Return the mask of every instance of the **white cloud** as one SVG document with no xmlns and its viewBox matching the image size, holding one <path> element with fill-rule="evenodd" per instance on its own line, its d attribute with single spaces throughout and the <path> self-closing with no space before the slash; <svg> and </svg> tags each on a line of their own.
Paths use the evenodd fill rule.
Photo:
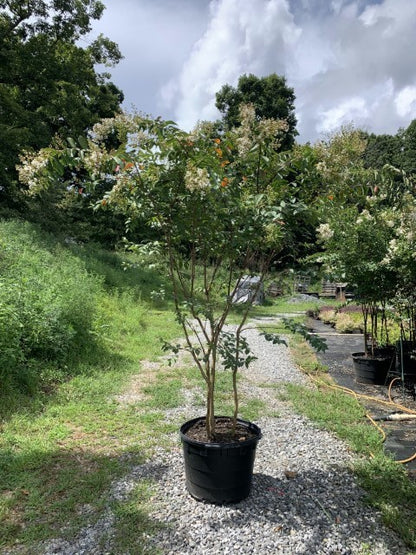
<svg viewBox="0 0 416 555">
<path fill-rule="evenodd" d="M 175 116 L 181 126 L 188 129 L 192 127 L 198 119 L 211 119 L 219 116 L 215 106 L 215 95 L 225 83 L 235 85 L 239 76 L 245 73 L 253 73 L 261 77 L 273 72 L 285 75 L 287 63 L 300 32 L 294 22 L 286 0 L 252 0 L 248 3 L 237 0 L 212 0 L 211 5 L 211 19 L 205 33 L 195 45 L 191 54 L 184 64 L 178 78 L 167 84 L 163 91 L 165 98 L 170 98 L 166 91 L 174 91 L 178 96 Z"/>
<path fill-rule="evenodd" d="M 309 41 L 300 41 L 297 54 L 299 67 L 311 56 L 311 52 L 317 53 L 319 59 L 312 62 L 317 71 L 308 74 L 294 71 L 291 78 L 297 98 L 297 107 L 301 115 L 298 128 L 301 140 L 314 140 L 321 131 L 333 128 L 336 122 L 344 123 L 353 119 L 356 125 L 375 132 L 395 133 L 399 127 L 408 125 L 411 108 L 406 108 L 409 91 L 399 99 L 399 110 L 395 101 L 397 92 L 414 85 L 416 78 L 413 50 L 408 46 L 412 44 L 416 25 L 416 3 L 405 0 L 384 0 L 376 4 L 362 1 L 333 3 L 334 12 L 329 10 L 318 19 L 298 17 L 296 21 Z"/>
<path fill-rule="evenodd" d="M 343 102 L 337 106 L 328 110 L 321 111 L 319 115 L 321 120 L 317 128 L 319 132 L 324 133 L 331 132 L 345 124 L 352 122 L 358 122 L 363 121 L 368 117 L 369 113 L 365 100 L 360 97 L 354 97 Z"/>
<path fill-rule="evenodd" d="M 416 118 L 416 86 L 407 86 L 400 91 L 397 95 L 394 101 L 396 106 L 396 109 L 399 116 L 404 117 L 411 115 Z"/>
<path fill-rule="evenodd" d="M 194 44 L 204 32 L 207 24 L 208 8 L 207 2 L 195 2 L 195 0 L 105 0 L 106 9 L 102 18 L 94 26 L 92 38 L 102 32 L 118 44 L 124 57 L 117 67 L 111 71 L 113 80 L 125 93 L 127 110 L 133 104 L 140 110 L 156 115 L 162 112 L 164 117 L 171 118 L 168 110 L 162 110 L 158 102 L 161 87 L 171 78 L 179 73 L 184 59 L 188 57 Z"/>
<path fill-rule="evenodd" d="M 316 140 L 320 132 L 354 119 L 356 124 L 371 132 L 395 133 L 399 127 L 407 127 L 412 117 L 416 117 L 416 66 L 412 47 L 416 25 L 416 0 L 106 0 L 106 15 L 96 26 L 96 34 L 103 32 L 119 44 L 125 58 L 113 72 L 114 82 L 125 91 L 127 108 L 132 102 L 141 110 L 175 120 L 185 128 L 191 128 L 197 120 L 217 118 L 214 94 L 226 83 L 236 85 L 239 76 L 248 73 L 264 76 L 274 72 L 287 77 L 288 85 L 294 88 L 300 141 Z"/>
</svg>

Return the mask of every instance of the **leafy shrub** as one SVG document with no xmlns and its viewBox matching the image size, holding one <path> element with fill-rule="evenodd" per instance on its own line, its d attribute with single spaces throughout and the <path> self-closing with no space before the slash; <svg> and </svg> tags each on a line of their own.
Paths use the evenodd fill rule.
<svg viewBox="0 0 416 555">
<path fill-rule="evenodd" d="M 351 333 L 358 327 L 354 320 L 349 314 L 345 313 L 337 313 L 335 319 L 335 327 L 338 332 L 343 333 Z"/>
<path fill-rule="evenodd" d="M 68 358 L 71 353 L 82 351 L 90 342 L 95 319 L 98 296 L 101 288 L 101 279 L 88 273 L 82 261 L 60 245 L 51 236 L 41 235 L 34 226 L 16 221 L 0 222 L 0 375 L 3 381 L 10 385 L 27 386 L 34 376 L 29 378 L 30 369 L 39 371 L 39 361 L 52 361 L 61 362 Z"/>
<path fill-rule="evenodd" d="M 331 325 L 335 324 L 336 318 L 336 311 L 334 310 L 321 310 L 319 314 L 319 318 L 326 324 L 331 324 Z"/>
</svg>

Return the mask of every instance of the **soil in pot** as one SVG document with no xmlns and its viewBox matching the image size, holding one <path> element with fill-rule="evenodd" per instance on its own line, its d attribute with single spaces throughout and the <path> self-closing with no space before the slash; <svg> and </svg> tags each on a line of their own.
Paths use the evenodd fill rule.
<svg viewBox="0 0 416 555">
<path fill-rule="evenodd" d="M 235 433 L 232 428 L 232 420 L 228 417 L 217 417 L 215 420 L 215 433 L 213 441 L 210 442 L 207 436 L 205 422 L 205 418 L 203 419 L 199 418 L 195 420 L 191 427 L 188 428 L 186 432 L 187 437 L 196 441 L 207 443 L 217 443 L 221 444 L 236 443 L 252 438 L 257 437 L 257 434 L 248 427 L 247 427 L 246 422 L 242 423 L 242 421 L 237 420 L 235 431 Z"/>
<path fill-rule="evenodd" d="M 206 442 L 205 418 L 201 417 L 187 422 L 180 429 L 184 455 L 187 491 L 196 499 L 219 504 L 239 502 L 250 494 L 256 448 L 261 435 L 261 430 L 253 423 L 238 419 L 237 435 L 232 437 L 231 419 L 226 417 L 217 417 L 217 442 Z M 200 441 L 196 437 L 205 438 Z"/>
</svg>

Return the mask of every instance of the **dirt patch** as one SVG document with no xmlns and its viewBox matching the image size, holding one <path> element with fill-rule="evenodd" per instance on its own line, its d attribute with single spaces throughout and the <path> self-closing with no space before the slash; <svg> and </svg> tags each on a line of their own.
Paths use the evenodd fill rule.
<svg viewBox="0 0 416 555">
<path fill-rule="evenodd" d="M 140 373 L 133 375 L 125 391 L 115 397 L 115 400 L 122 405 L 131 405 L 143 400 L 147 397 L 143 390 L 150 385 L 156 383 L 158 372 L 163 365 L 161 362 L 153 362 L 145 360 L 146 361 L 141 361 Z"/>
<path fill-rule="evenodd" d="M 156 383 L 158 378 L 158 373 L 169 365 L 170 356 L 162 356 L 156 361 L 152 361 L 144 360 L 140 361 L 140 372 L 132 376 L 130 381 L 124 392 L 116 396 L 115 399 L 120 405 L 132 405 L 147 399 L 148 395 L 144 391 L 147 387 Z M 190 362 L 189 354 L 185 352 L 180 352 L 177 357 L 177 360 L 170 365 L 172 369 L 184 367 Z"/>
</svg>

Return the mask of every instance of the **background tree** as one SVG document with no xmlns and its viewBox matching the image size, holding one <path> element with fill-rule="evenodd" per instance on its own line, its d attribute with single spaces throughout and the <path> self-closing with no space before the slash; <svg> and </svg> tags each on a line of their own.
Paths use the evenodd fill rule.
<svg viewBox="0 0 416 555">
<path fill-rule="evenodd" d="M 363 133 L 363 137 L 366 141 L 367 145 L 363 156 L 364 164 L 367 168 L 380 169 L 386 164 L 394 166 L 399 169 L 405 171 L 407 175 L 416 174 L 416 120 L 412 120 L 407 128 L 399 129 L 395 135 L 384 134 L 380 135 Z"/>
<path fill-rule="evenodd" d="M 365 168 L 381 169 L 387 164 L 395 166 L 400 165 L 400 140 L 397 135 L 392 135 L 384 134 L 380 135 L 363 133 L 363 137 L 367 144 L 363 156 Z"/>
<path fill-rule="evenodd" d="M 400 145 L 400 161 L 399 168 L 403 170 L 408 174 L 416 174 L 416 119 L 414 119 L 405 130 L 401 129 L 397 134 Z"/>
<path fill-rule="evenodd" d="M 295 137 L 297 133 L 296 128 L 297 121 L 294 112 L 295 95 L 293 89 L 287 86 L 285 78 L 274 73 L 266 77 L 259 78 L 252 74 L 240 76 L 236 89 L 226 83 L 216 95 L 216 106 L 222 114 L 226 127 L 230 129 L 240 125 L 240 105 L 250 103 L 254 105 L 257 118 L 262 119 L 282 119 L 287 121 L 288 131 L 281 145 L 281 150 L 288 150 L 293 146 Z"/>
<path fill-rule="evenodd" d="M 48 145 L 57 133 L 63 137 L 85 135 L 88 129 L 102 117 L 110 117 L 119 111 L 123 96 L 120 90 L 109 80 L 109 73 L 97 73 L 94 65 L 98 63 L 110 66 L 120 61 L 121 55 L 116 44 L 101 35 L 86 47 L 79 46 L 79 39 L 91 31 L 91 22 L 101 17 L 105 6 L 98 0 L 2 0 L 0 4 L 0 144 L 0 198 L 2 205 L 22 210 L 25 204 L 17 183 L 15 167 L 22 152 L 28 149 L 37 150 Z"/>
</svg>

